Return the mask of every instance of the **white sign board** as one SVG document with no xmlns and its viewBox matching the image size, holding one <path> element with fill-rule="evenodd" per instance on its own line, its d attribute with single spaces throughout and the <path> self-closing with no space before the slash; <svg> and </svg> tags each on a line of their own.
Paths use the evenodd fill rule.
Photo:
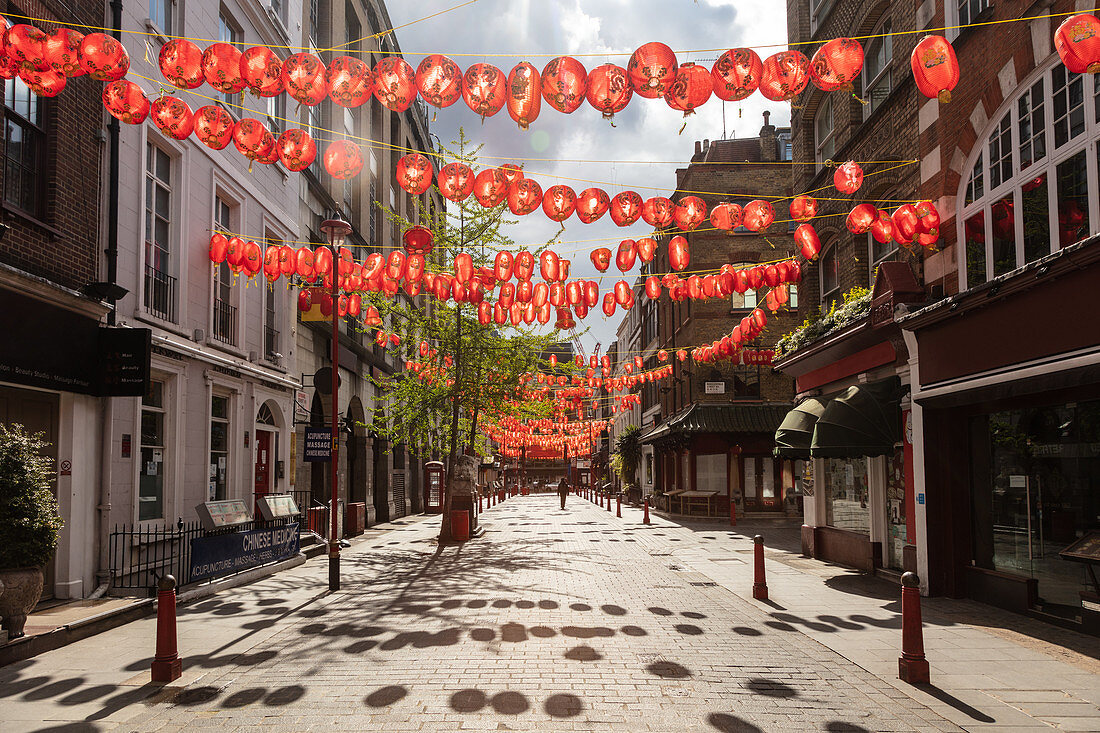
<svg viewBox="0 0 1100 733">
<path fill-rule="evenodd" d="M 726 386 L 725 382 L 705 382 L 705 394 L 725 394 L 726 390 Z"/>
</svg>

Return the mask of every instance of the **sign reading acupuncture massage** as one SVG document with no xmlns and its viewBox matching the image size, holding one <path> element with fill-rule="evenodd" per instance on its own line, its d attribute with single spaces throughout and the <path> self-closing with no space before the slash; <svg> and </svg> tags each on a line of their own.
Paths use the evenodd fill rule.
<svg viewBox="0 0 1100 733">
<path fill-rule="evenodd" d="M 264 564 L 278 561 L 296 555 L 299 551 L 298 522 L 244 532 L 215 535 L 191 539 L 190 580 L 195 581 L 228 575 Z"/>
</svg>

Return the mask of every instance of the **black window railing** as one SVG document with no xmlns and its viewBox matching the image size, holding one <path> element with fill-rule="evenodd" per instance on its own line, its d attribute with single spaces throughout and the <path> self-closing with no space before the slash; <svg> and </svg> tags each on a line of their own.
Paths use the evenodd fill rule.
<svg viewBox="0 0 1100 733">
<path fill-rule="evenodd" d="M 177 279 L 150 265 L 146 265 L 145 271 L 144 294 L 144 305 L 147 311 L 152 315 L 169 322 L 176 323 L 176 287 Z"/>
<path fill-rule="evenodd" d="M 237 309 L 222 299 L 215 299 L 213 311 L 213 335 L 216 340 L 232 345 L 236 344 Z"/>
<path fill-rule="evenodd" d="M 269 327 L 265 327 L 264 331 L 265 335 L 264 348 L 265 359 L 274 364 L 279 364 L 282 356 L 279 350 L 279 331 Z"/>
</svg>

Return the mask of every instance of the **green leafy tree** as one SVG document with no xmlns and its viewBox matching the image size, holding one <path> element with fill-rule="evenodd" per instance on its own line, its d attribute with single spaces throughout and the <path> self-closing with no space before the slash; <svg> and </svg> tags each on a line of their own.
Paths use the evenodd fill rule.
<svg viewBox="0 0 1100 733">
<path fill-rule="evenodd" d="M 0 539 L 0 568 L 42 567 L 51 559 L 56 546 L 58 532 L 63 525 L 50 485 L 53 476 L 52 460 L 41 455 L 47 446 L 42 433 L 30 434 L 20 424 L 0 425 Z"/>
<path fill-rule="evenodd" d="M 616 439 L 616 459 L 613 464 L 623 484 L 624 488 L 629 489 L 635 485 L 636 473 L 641 458 L 640 429 L 637 425 L 629 425 Z"/>
</svg>

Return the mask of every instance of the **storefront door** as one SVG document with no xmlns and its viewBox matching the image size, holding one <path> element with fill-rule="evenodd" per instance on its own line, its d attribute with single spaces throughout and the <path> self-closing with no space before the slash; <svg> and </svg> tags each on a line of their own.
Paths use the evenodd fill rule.
<svg viewBox="0 0 1100 733">
<path fill-rule="evenodd" d="M 256 430 L 256 450 L 254 472 L 254 493 L 257 497 L 272 492 L 272 473 L 271 469 L 274 437 L 272 432 L 264 430 Z"/>
<path fill-rule="evenodd" d="M 782 504 L 779 500 L 775 472 L 775 463 L 773 457 L 750 457 L 743 457 L 744 475 L 744 500 L 746 512 L 761 511 L 782 511 Z"/>
</svg>

